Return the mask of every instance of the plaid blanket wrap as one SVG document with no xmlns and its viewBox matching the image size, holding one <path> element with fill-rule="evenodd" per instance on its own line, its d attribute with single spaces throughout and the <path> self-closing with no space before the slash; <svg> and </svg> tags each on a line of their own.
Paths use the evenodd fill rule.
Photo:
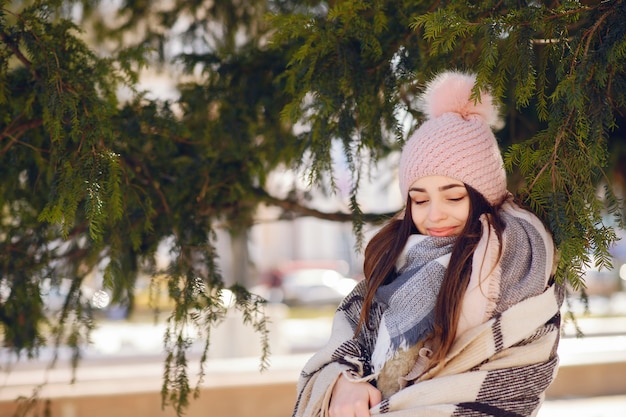
<svg viewBox="0 0 626 417">
<path fill-rule="evenodd" d="M 457 416 L 480 417 L 486 416 L 509 417 L 535 416 L 540 408 L 546 390 L 555 377 L 558 363 L 557 349 L 560 332 L 560 309 L 563 299 L 562 285 L 552 284 L 537 293 L 536 289 L 522 297 L 509 297 L 509 304 L 497 299 L 495 308 L 490 308 L 489 317 L 459 334 L 445 360 L 423 374 L 410 385 L 387 398 L 370 410 L 372 416 L 387 415 L 394 417 L 432 417 Z M 329 342 L 307 362 L 302 371 L 297 388 L 298 394 L 292 417 L 327 417 L 332 389 L 337 378 L 343 374 L 355 380 L 373 381 L 377 375 L 372 374 L 371 355 L 376 343 L 377 329 L 384 311 L 382 305 L 372 304 L 370 328 L 362 331 L 357 339 L 353 337 L 365 293 L 365 283 L 361 282 L 341 304 L 335 314 Z M 529 217 L 529 213 L 509 204 L 507 209 L 511 215 L 530 220 L 541 239 L 551 244 L 551 238 L 538 222 Z M 550 276 L 536 278 L 546 284 Z"/>
</svg>

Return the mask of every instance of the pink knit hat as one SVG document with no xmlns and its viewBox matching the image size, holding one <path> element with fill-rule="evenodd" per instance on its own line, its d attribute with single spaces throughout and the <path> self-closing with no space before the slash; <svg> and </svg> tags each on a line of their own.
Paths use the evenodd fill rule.
<svg viewBox="0 0 626 417">
<path fill-rule="evenodd" d="M 428 118 L 409 139 L 402 150 L 399 167 L 400 188 L 403 196 L 407 196 L 409 188 L 416 180 L 424 176 L 437 175 L 450 177 L 463 182 L 480 192 L 491 205 L 499 204 L 506 195 L 506 175 L 500 150 L 491 128 L 498 118 L 497 109 L 490 94 L 483 91 L 480 96 L 480 100 L 476 102 L 470 97 L 476 79 L 476 75 L 450 71 L 440 74 L 430 82 L 421 98 L 421 109 Z"/>
</svg>

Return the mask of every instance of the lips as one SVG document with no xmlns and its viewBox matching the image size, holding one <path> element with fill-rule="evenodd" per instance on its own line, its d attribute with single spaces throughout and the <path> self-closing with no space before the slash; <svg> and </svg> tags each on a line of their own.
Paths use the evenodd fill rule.
<svg viewBox="0 0 626 417">
<path fill-rule="evenodd" d="M 442 228 L 429 228 L 427 229 L 430 236 L 444 237 L 451 236 L 455 234 L 457 228 L 455 227 L 444 227 Z"/>
</svg>

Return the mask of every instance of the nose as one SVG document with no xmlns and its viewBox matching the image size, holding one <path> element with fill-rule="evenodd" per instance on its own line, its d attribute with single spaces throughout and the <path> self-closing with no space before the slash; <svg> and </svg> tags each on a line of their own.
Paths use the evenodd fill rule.
<svg viewBox="0 0 626 417">
<path fill-rule="evenodd" d="M 429 207 L 428 216 L 428 217 L 430 221 L 435 222 L 441 220 L 445 218 L 445 213 L 441 206 L 436 202 L 432 201 Z"/>
</svg>

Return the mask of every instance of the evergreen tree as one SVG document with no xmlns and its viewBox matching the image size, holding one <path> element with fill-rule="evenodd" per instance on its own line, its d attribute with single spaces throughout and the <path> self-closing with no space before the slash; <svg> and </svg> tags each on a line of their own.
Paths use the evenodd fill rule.
<svg viewBox="0 0 626 417">
<path fill-rule="evenodd" d="M 622 226 L 621 202 L 610 185 L 609 156 L 623 154 L 626 50 L 626 3 L 622 1 L 581 1 L 535 2 L 485 1 L 470 5 L 464 2 L 440 1 L 435 3 L 348 0 L 329 3 L 328 9 L 318 14 L 302 13 L 274 17 L 278 32 L 274 39 L 275 45 L 290 44 L 295 49 L 283 78 L 293 99 L 284 110 L 291 120 L 307 120 L 314 159 L 312 169 L 315 178 L 327 175 L 329 156 L 322 145 L 329 137 L 342 141 L 349 160 L 355 161 L 365 151 L 374 161 L 386 155 L 382 150 L 401 144 L 406 137 L 400 125 L 399 113 L 413 115 L 412 128 L 418 127 L 421 116 L 414 108 L 414 99 L 426 80 L 439 70 L 452 68 L 477 72 L 479 87 L 490 86 L 495 97 L 502 101 L 505 127 L 499 134 L 507 168 L 514 174 L 510 189 L 546 222 L 554 234 L 560 253 L 557 277 L 578 289 L 583 286 L 582 267 L 594 260 L 601 268 L 611 264 L 606 250 L 615 240 L 615 233 L 602 218 L 607 213 L 614 215 L 617 225 Z M 611 167 L 623 178 L 623 167 L 615 164 Z M 603 190 L 598 196 L 598 187 L 605 185 Z"/>
<path fill-rule="evenodd" d="M 205 343 L 205 361 L 211 328 L 227 314 L 220 299 L 227 282 L 216 266 L 215 231 L 224 226 L 234 238 L 245 238 L 259 204 L 276 205 L 288 213 L 352 222 L 359 236 L 363 222 L 381 220 L 386 214 L 361 213 L 358 200 L 361 177 L 369 164 L 377 164 L 395 152 L 422 119 L 413 102 L 425 82 L 440 69 L 455 68 L 477 71 L 479 86 L 492 85 L 494 95 L 502 101 L 504 127 L 498 134 L 511 175 L 510 189 L 541 216 L 553 231 L 560 253 L 557 277 L 577 288 L 583 286 L 582 267 L 593 259 L 602 266 L 611 262 L 607 250 L 616 233 L 602 218 L 608 212 L 622 225 L 622 206 L 610 179 L 624 179 L 624 114 L 626 95 L 626 2 L 617 0 L 541 2 L 483 1 L 471 6 L 464 2 L 373 1 L 258 0 L 173 2 L 167 8 L 157 1 L 123 1 L 112 11 L 93 1 L 0 2 L 0 212 L 0 322 L 4 345 L 31 357 L 45 344 L 74 346 L 76 361 L 93 325 L 91 307 L 81 285 L 88 274 L 104 267 L 104 281 L 116 301 L 132 307 L 135 281 L 139 273 L 166 273 L 175 308 L 168 320 L 163 396 L 182 415 L 192 389 L 186 370 L 190 341 L 183 328 L 191 325 Z M 268 174 L 281 167 L 307 170 L 312 187 L 333 186 L 331 144 L 341 144 L 353 176 L 350 213 L 322 213 L 307 206 L 298 189 L 285 198 L 274 197 L 266 187 Z M 261 300 L 246 292 L 242 280 L 231 280 L 237 307 L 262 336 L 265 349 L 260 364 L 267 366 L 267 334 Z M 153 99 L 138 86 L 144 68 L 166 71 L 177 81 L 180 99 L 167 101 Z M 61 314 L 52 318 L 45 314 L 43 282 L 58 285 L 64 280 L 71 283 Z M 159 271 L 154 256 L 163 239 L 172 239 L 172 262 L 166 271 Z M 120 91 L 129 91 L 130 99 L 121 100 Z"/>
</svg>

